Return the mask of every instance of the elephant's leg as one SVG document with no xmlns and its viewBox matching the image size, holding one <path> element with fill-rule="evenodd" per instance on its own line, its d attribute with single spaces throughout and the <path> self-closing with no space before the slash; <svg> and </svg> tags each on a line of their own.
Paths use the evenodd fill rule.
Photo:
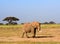
<svg viewBox="0 0 60 44">
<path fill-rule="evenodd" d="M 29 38 L 27 31 L 26 33 L 26 37 Z"/>
<path fill-rule="evenodd" d="M 23 32 L 22 37 L 23 38 L 25 33 L 26 32 Z"/>
<path fill-rule="evenodd" d="M 36 35 L 36 28 L 34 28 L 33 33 L 33 39 Z"/>
</svg>

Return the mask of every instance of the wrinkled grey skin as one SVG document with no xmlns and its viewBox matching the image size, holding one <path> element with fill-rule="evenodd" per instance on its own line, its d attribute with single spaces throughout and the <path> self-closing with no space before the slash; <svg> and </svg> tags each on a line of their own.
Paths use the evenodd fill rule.
<svg viewBox="0 0 60 44">
<path fill-rule="evenodd" d="M 32 33 L 34 35 L 31 37 L 35 37 L 36 33 L 36 30 L 40 31 L 41 30 L 40 27 L 40 23 L 38 22 L 34 22 L 30 23 L 25 23 L 23 26 L 23 32 L 22 36 L 23 38 L 25 33 L 27 38 L 28 37 L 27 33 Z"/>
</svg>

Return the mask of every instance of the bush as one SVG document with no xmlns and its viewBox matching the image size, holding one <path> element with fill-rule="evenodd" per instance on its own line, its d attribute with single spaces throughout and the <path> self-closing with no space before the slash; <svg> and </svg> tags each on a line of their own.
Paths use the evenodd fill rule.
<svg viewBox="0 0 60 44">
<path fill-rule="evenodd" d="M 3 25 L 3 23 L 0 23 L 0 25 Z"/>
<path fill-rule="evenodd" d="M 57 24 L 55 22 L 51 21 L 50 20 L 49 24 Z"/>
<path fill-rule="evenodd" d="M 23 25 L 25 23 L 20 23 Z"/>
<path fill-rule="evenodd" d="M 43 24 L 50 24 L 48 22 L 44 22 Z"/>
</svg>

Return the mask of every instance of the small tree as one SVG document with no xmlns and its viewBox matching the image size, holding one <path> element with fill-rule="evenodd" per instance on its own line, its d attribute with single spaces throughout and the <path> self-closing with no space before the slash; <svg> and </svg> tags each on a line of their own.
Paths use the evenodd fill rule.
<svg viewBox="0 0 60 44">
<path fill-rule="evenodd" d="M 44 22 L 44 24 L 50 24 L 48 22 Z"/>
<path fill-rule="evenodd" d="M 19 21 L 19 19 L 15 17 L 7 17 L 3 19 L 3 21 L 7 21 L 9 25 L 10 24 L 14 24 L 13 20 L 14 21 Z"/>
</svg>

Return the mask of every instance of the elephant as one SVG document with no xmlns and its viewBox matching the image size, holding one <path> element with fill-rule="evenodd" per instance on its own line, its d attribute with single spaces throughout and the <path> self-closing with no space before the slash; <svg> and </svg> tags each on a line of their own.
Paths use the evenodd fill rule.
<svg viewBox="0 0 60 44">
<path fill-rule="evenodd" d="M 23 24 L 23 29 L 22 27 L 23 32 L 22 36 L 23 38 L 25 33 L 27 38 L 28 37 L 30 37 L 26 34 L 28 33 L 32 33 L 34 35 L 32 37 L 34 38 L 36 35 L 36 30 L 40 31 L 41 30 L 41 26 L 39 25 L 42 25 L 38 22 L 30 22 L 32 23 L 27 23 Z"/>
</svg>

